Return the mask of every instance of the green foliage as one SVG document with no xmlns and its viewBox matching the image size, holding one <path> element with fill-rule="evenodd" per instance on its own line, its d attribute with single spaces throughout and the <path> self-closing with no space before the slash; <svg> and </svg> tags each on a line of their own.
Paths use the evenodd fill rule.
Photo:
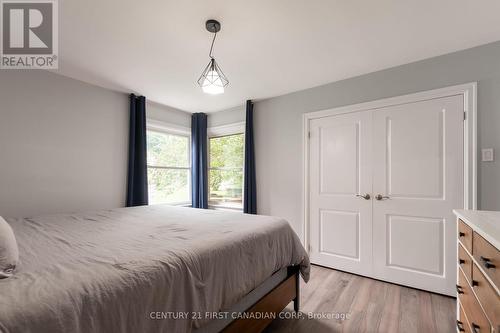
<svg viewBox="0 0 500 333">
<path fill-rule="evenodd" d="M 147 143 L 148 165 L 152 166 L 175 167 L 190 167 L 189 158 L 188 154 L 189 150 L 189 141 L 187 137 L 156 132 L 148 131 L 147 134 Z"/>
<path fill-rule="evenodd" d="M 189 169 L 182 170 L 164 169 L 148 168 L 148 184 L 150 203 L 154 204 L 159 203 L 167 203 L 186 202 L 190 200 L 189 195 Z"/>
<path fill-rule="evenodd" d="M 175 169 L 153 168 L 148 168 L 148 182 L 150 202 L 153 204 L 158 203 L 168 203 L 189 201 L 189 169 Z M 189 167 L 189 141 L 187 137 L 167 134 L 157 132 L 147 131 L 147 144 L 148 166 L 175 167 Z"/>
<path fill-rule="evenodd" d="M 211 202 L 215 204 L 228 201 L 241 202 L 243 182 L 244 139 L 244 134 L 238 134 L 220 137 L 211 138 L 209 143 L 210 157 L 210 167 L 215 169 L 211 169 L 209 175 L 210 197 Z"/>
<path fill-rule="evenodd" d="M 215 168 L 236 167 L 241 168 L 243 167 L 244 151 L 244 138 L 243 134 L 238 134 L 234 135 L 230 135 L 221 137 L 210 138 L 209 146 L 210 152 L 210 167 Z"/>
</svg>

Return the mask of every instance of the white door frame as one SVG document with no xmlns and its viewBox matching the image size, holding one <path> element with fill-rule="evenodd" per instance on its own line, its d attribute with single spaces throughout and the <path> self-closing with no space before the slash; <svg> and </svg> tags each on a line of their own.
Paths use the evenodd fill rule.
<svg viewBox="0 0 500 333">
<path fill-rule="evenodd" d="M 309 253 L 310 244 L 309 197 L 309 135 L 310 121 L 314 119 L 347 113 L 363 111 L 416 102 L 426 100 L 459 95 L 463 95 L 464 105 L 464 206 L 465 209 L 477 209 L 477 108 L 477 82 L 458 85 L 394 97 L 318 111 L 303 113 L 303 244 Z"/>
</svg>

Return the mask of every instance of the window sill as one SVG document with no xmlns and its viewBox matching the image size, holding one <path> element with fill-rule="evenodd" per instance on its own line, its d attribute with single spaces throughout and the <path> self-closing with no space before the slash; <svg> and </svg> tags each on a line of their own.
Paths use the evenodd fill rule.
<svg viewBox="0 0 500 333">
<path fill-rule="evenodd" d="M 167 205 L 181 207 L 191 207 L 192 205 L 192 203 L 188 202 L 182 202 L 178 203 L 162 203 L 148 204 L 152 206 L 157 205 Z"/>
<path fill-rule="evenodd" d="M 218 210 L 228 211 L 239 212 L 243 212 L 243 208 L 228 207 L 222 206 L 210 206 L 208 207 L 209 209 Z"/>
<path fill-rule="evenodd" d="M 169 205 L 180 207 L 191 207 L 192 205 L 192 203 L 190 202 L 184 202 L 180 203 L 172 203 Z"/>
</svg>

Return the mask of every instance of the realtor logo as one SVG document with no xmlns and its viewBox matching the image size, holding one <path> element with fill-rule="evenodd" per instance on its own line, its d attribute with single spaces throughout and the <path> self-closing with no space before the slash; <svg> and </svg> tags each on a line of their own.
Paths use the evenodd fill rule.
<svg viewBox="0 0 500 333">
<path fill-rule="evenodd" d="M 37 68 L 54 69 L 58 68 L 58 40 L 57 17 L 57 4 L 56 0 L 34 0 L 30 1 L 0 0 L 2 24 L 1 40 L 1 69 L 24 69 Z"/>
</svg>

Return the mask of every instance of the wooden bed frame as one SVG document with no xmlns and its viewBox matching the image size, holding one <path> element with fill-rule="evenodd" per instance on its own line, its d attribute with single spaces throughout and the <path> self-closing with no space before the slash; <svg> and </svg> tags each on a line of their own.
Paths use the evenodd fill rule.
<svg viewBox="0 0 500 333">
<path fill-rule="evenodd" d="M 277 317 L 280 312 L 292 301 L 294 302 L 294 311 L 299 312 L 299 276 L 299 266 L 289 266 L 287 273 L 287 278 L 274 288 L 248 309 L 243 312 L 246 313 L 271 313 L 274 315 L 259 319 L 253 318 L 250 314 L 249 318 L 245 318 L 237 319 L 230 323 L 222 332 L 227 333 L 239 333 L 246 332 L 253 333 L 262 332 L 273 320 L 273 316 Z"/>
</svg>

